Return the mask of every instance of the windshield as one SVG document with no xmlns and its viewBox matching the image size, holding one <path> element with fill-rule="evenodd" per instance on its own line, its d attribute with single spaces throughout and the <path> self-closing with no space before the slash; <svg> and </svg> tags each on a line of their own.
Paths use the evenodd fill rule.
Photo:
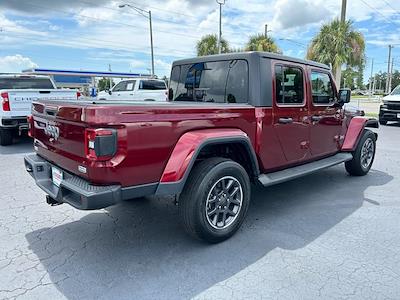
<svg viewBox="0 0 400 300">
<path fill-rule="evenodd" d="M 398 86 L 392 91 L 391 95 L 400 95 L 400 85 Z"/>
<path fill-rule="evenodd" d="M 0 78 L 0 89 L 54 89 L 54 87 L 50 79 L 46 78 L 26 78 L 20 77 L 22 78 Z"/>
</svg>

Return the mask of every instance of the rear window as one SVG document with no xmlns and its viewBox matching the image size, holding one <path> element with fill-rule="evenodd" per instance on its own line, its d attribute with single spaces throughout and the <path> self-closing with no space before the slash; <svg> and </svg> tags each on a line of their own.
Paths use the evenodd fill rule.
<svg viewBox="0 0 400 300">
<path fill-rule="evenodd" d="M 173 93 L 173 101 L 188 101 L 203 102 L 226 103 L 248 103 L 248 66 L 246 60 L 232 60 L 230 61 L 204 62 L 187 65 L 176 66 L 172 69 L 170 87 Z"/>
<path fill-rule="evenodd" d="M 44 78 L 0 78 L 0 89 L 54 89 L 54 87 L 50 79 Z"/>
<path fill-rule="evenodd" d="M 164 81 L 148 80 L 144 80 L 140 82 L 140 84 L 139 89 L 144 90 L 167 90 L 166 85 Z"/>
</svg>

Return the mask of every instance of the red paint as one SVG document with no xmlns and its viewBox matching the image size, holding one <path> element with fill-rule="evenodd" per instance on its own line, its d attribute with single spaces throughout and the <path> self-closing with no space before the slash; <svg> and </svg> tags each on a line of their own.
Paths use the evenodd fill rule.
<svg viewBox="0 0 400 300">
<path fill-rule="evenodd" d="M 365 127 L 365 125 L 368 120 L 367 118 L 361 117 L 355 117 L 351 119 L 351 120 L 345 136 L 344 142 L 341 149 L 343 151 L 354 151 Z"/>
<path fill-rule="evenodd" d="M 248 135 L 253 146 L 254 144 L 256 123 L 254 115 L 254 107 L 239 105 L 222 106 L 210 103 L 206 105 L 192 105 L 176 103 L 165 105 L 161 104 L 143 105 L 89 105 L 82 103 L 74 103 L 46 102 L 47 105 L 56 106 L 58 113 L 56 119 L 43 114 L 44 110 L 43 104 L 35 103 L 33 114 L 35 123 L 52 122 L 60 128 L 60 136 L 57 141 L 51 141 L 42 128 L 35 125 L 32 135 L 44 145 L 38 148 L 38 154 L 63 168 L 96 184 L 120 184 L 125 187 L 135 185 L 159 182 L 168 161 L 179 139 L 187 132 L 195 130 L 211 129 L 218 130 L 227 128 L 240 130 Z M 117 128 L 118 142 L 117 154 L 110 160 L 101 162 L 88 159 L 85 154 L 85 128 Z M 87 174 L 81 173 L 77 170 L 79 165 L 87 167 Z"/>
<path fill-rule="evenodd" d="M 217 131 L 213 129 L 206 129 L 204 130 L 198 130 L 185 133 L 179 140 L 172 153 L 161 178 L 161 182 L 174 182 L 182 179 L 189 165 L 192 158 L 199 146 L 207 140 L 220 138 L 233 137 L 247 137 L 246 133 L 239 129 L 220 129 Z"/>
</svg>

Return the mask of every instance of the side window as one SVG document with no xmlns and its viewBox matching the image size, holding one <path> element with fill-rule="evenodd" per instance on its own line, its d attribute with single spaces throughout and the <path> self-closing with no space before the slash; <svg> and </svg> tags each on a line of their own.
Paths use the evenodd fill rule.
<svg viewBox="0 0 400 300">
<path fill-rule="evenodd" d="M 318 72 L 316 71 L 312 71 L 311 73 L 312 95 L 313 102 L 314 104 L 329 105 L 333 103 L 335 98 L 330 77 L 327 73 Z"/>
<path fill-rule="evenodd" d="M 152 80 L 141 80 L 140 83 L 139 89 L 144 90 L 166 90 L 166 85 L 164 81 Z"/>
<path fill-rule="evenodd" d="M 276 65 L 275 68 L 276 94 L 276 103 L 282 105 L 299 105 L 304 103 L 304 93 L 303 76 L 303 72 L 301 68 L 288 66 Z"/>
<path fill-rule="evenodd" d="M 136 81 L 132 80 L 134 81 L 127 81 L 126 84 L 126 90 L 129 91 L 133 91 L 135 87 Z"/>
<path fill-rule="evenodd" d="M 172 91 L 173 95 L 176 95 L 179 82 L 180 75 L 181 71 L 181 66 L 174 66 L 172 69 L 170 78 L 169 87 Z"/>
<path fill-rule="evenodd" d="M 228 77 L 226 85 L 226 94 L 225 92 L 226 97 L 225 102 L 230 103 L 248 103 L 248 66 L 246 61 L 242 60 L 235 60 L 230 63 L 230 67 L 228 73 Z"/>
<path fill-rule="evenodd" d="M 179 72 L 176 66 L 172 69 L 170 89 L 177 86 L 174 95 L 174 101 L 191 101 L 202 102 L 225 103 L 247 103 L 248 91 L 248 69 L 247 62 L 243 60 L 235 60 L 231 61 L 205 62 L 196 63 L 191 65 L 182 65 Z M 175 83 L 179 74 L 179 82 Z"/>
<path fill-rule="evenodd" d="M 120 82 L 116 85 L 114 87 L 112 91 L 115 92 L 126 91 L 127 82 L 126 81 L 122 81 Z"/>
</svg>

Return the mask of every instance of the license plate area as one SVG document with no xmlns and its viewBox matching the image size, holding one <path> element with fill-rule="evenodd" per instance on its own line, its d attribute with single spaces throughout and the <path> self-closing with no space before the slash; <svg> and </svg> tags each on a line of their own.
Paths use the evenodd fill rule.
<svg viewBox="0 0 400 300">
<path fill-rule="evenodd" d="M 53 166 L 52 165 L 51 171 L 52 169 L 52 181 L 55 186 L 60 187 L 60 185 L 63 179 L 63 172 L 59 169 Z"/>
</svg>

